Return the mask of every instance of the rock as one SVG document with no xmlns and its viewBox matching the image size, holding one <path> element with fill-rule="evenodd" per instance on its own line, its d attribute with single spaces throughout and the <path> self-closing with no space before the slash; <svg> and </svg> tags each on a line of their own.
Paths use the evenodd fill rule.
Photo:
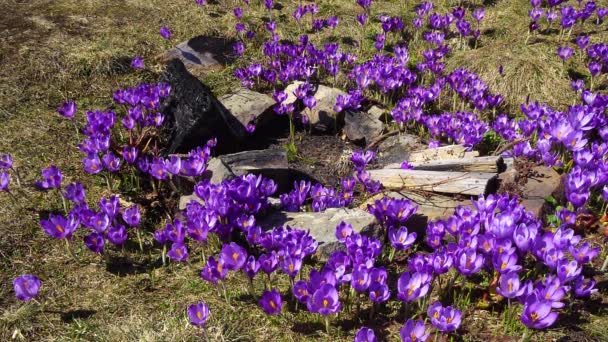
<svg viewBox="0 0 608 342">
<path fill-rule="evenodd" d="M 523 187 L 521 204 L 539 218 L 543 219 L 547 212 L 549 204 L 544 199 L 551 196 L 559 198 L 561 190 L 561 177 L 554 169 L 543 165 L 532 167 L 532 175 L 526 177 L 527 181 Z"/>
<path fill-rule="evenodd" d="M 291 183 L 290 172 L 286 151 L 283 149 L 268 149 L 264 150 L 253 150 L 230 154 L 223 155 L 219 157 L 226 166 L 237 176 L 239 176 L 250 173 L 273 179 L 277 184 L 280 190 L 285 190 L 290 188 Z"/>
<path fill-rule="evenodd" d="M 174 59 L 178 59 L 183 62 L 188 71 L 195 75 L 199 75 L 203 74 L 207 71 L 220 69 L 234 61 L 236 57 L 232 51 L 232 46 L 235 41 L 222 38 L 203 36 L 198 36 L 181 43 L 175 47 L 163 53 L 157 57 L 162 63 L 167 63 Z"/>
<path fill-rule="evenodd" d="M 370 107 L 367 111 L 370 115 L 378 120 L 383 121 L 386 117 L 387 112 L 386 110 L 374 105 L 375 106 Z"/>
<path fill-rule="evenodd" d="M 378 161 L 379 165 L 384 166 L 394 163 L 401 164 L 412 151 L 424 148 L 418 137 L 410 134 L 403 134 L 389 137 L 378 145 L 379 154 L 378 155 Z"/>
<path fill-rule="evenodd" d="M 286 151 L 283 149 L 268 149 L 266 150 L 253 150 L 219 156 L 223 163 L 228 166 L 233 173 L 238 176 L 250 173 L 259 172 L 264 173 L 264 171 L 272 172 L 274 170 L 288 170 L 289 168 Z"/>
<path fill-rule="evenodd" d="M 211 158 L 209 162 L 206 170 L 204 174 L 203 174 L 205 178 L 210 177 L 210 182 L 213 184 L 218 184 L 227 179 L 234 177 L 235 175 L 229 167 L 225 165 L 223 161 L 219 158 Z"/>
<path fill-rule="evenodd" d="M 180 211 L 185 210 L 187 206 L 187 204 L 194 200 L 195 201 L 201 203 L 199 204 L 203 204 L 203 201 L 197 195 L 193 194 L 189 195 L 183 196 L 180 197 L 178 207 Z"/>
<path fill-rule="evenodd" d="M 508 193 L 512 195 L 517 195 L 521 200 L 521 204 L 539 218 L 543 219 L 550 207 L 546 202 L 545 198 L 552 196 L 559 202 L 563 202 L 563 187 L 561 177 L 554 169 L 543 165 L 536 165 L 532 162 L 519 159 L 505 158 L 504 160 L 507 168 L 505 172 L 500 173 L 498 177 L 500 184 L 499 189 L 499 193 Z"/>
<path fill-rule="evenodd" d="M 314 130 L 320 132 L 329 132 L 334 130 L 336 121 L 336 114 L 333 108 L 338 95 L 347 95 L 342 90 L 321 85 L 316 85 L 316 89 L 313 89 L 313 93 L 317 103 L 315 107 L 310 110 L 307 108 L 302 109 L 302 115 L 308 115 L 309 123 Z M 302 82 L 298 82 L 291 83 L 285 90 L 288 96 L 288 97 L 285 103 L 295 103 L 297 99 L 293 93 Z M 303 108 L 302 104 L 296 106 L 296 108 Z"/>
<path fill-rule="evenodd" d="M 208 163 L 207 168 L 203 176 L 205 179 L 209 179 L 212 184 L 218 184 L 227 179 L 231 178 L 235 176 L 233 172 L 223 163 L 221 159 L 217 158 L 211 158 Z M 179 210 L 184 210 L 186 206 L 191 200 L 195 200 L 202 204 L 202 200 L 194 194 L 190 194 L 192 195 L 181 196 L 179 202 Z M 186 187 L 192 191 L 192 189 L 195 184 L 191 182 L 188 182 L 187 185 L 181 186 L 182 189 Z M 185 179 L 180 177 L 176 180 L 185 181 Z"/>
<path fill-rule="evenodd" d="M 528 177 L 524 192 L 524 196 L 529 199 L 543 199 L 553 195 L 559 188 L 561 184 L 561 176 L 552 168 L 541 165 L 535 167 L 532 169 L 533 175 Z"/>
<path fill-rule="evenodd" d="M 375 217 L 364 210 L 358 209 L 330 208 L 322 212 L 308 212 L 304 213 L 276 212 L 271 214 L 259 222 L 260 226 L 265 229 L 270 229 L 274 227 L 286 225 L 293 227 L 310 231 L 311 236 L 315 238 L 319 243 L 319 248 L 317 253 L 326 258 L 332 252 L 340 248 L 340 244 L 335 237 L 335 230 L 337 225 L 343 221 L 352 225 L 354 232 L 360 233 L 373 234 L 376 224 Z"/>
<path fill-rule="evenodd" d="M 245 127 L 251 121 L 253 117 L 257 118 L 256 123 L 257 129 L 266 124 L 274 118 L 274 113 L 272 110 L 272 106 L 276 103 L 270 96 L 263 94 L 244 88 L 243 88 L 234 93 L 220 97 L 219 100 L 230 113 L 237 118 L 240 123 Z"/>
<path fill-rule="evenodd" d="M 353 142 L 362 146 L 365 146 L 380 136 L 384 128 L 383 123 L 367 112 L 356 111 L 348 109 L 344 111 L 344 130 L 348 139 Z"/>
<path fill-rule="evenodd" d="M 232 152 L 237 150 L 238 144 L 247 135 L 243 126 L 235 117 L 231 115 L 215 97 L 208 87 L 187 71 L 184 65 L 180 60 L 174 59 L 168 65 L 162 80 L 171 86 L 170 96 L 165 100 L 159 110 L 167 116 L 170 139 L 168 153 L 187 152 L 196 147 L 203 145 L 209 138 L 216 137 L 218 142 L 215 152 L 220 153 Z"/>
</svg>

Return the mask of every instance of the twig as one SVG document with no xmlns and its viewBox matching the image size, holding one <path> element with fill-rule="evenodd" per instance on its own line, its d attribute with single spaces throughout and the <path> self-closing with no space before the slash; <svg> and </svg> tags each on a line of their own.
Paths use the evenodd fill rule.
<svg viewBox="0 0 608 342">
<path fill-rule="evenodd" d="M 527 141 L 531 138 L 520 138 L 522 139 L 517 139 L 507 144 L 502 147 L 500 147 L 495 150 L 492 155 L 495 156 L 502 154 L 505 151 L 517 144 L 526 141 Z"/>
<path fill-rule="evenodd" d="M 387 138 L 395 135 L 399 133 L 399 130 L 394 130 L 396 131 L 392 131 L 380 136 L 375 139 L 369 144 L 367 148 L 373 148 L 375 147 Z"/>
</svg>

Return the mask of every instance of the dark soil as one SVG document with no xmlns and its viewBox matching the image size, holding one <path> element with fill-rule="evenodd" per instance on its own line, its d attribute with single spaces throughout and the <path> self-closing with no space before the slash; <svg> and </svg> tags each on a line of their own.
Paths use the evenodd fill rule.
<svg viewBox="0 0 608 342">
<path fill-rule="evenodd" d="M 521 198 L 525 197 L 524 191 L 528 178 L 536 176 L 533 169 L 536 165 L 533 161 L 521 158 L 516 158 L 514 161 L 513 167 L 515 171 L 512 177 L 510 176 L 501 177 L 497 191 L 500 194 L 506 193 L 512 196 L 515 195 Z M 505 172 L 509 173 L 509 170 Z"/>
<path fill-rule="evenodd" d="M 352 167 L 350 161 L 350 156 L 353 151 L 359 148 L 333 135 L 312 135 L 304 133 L 297 133 L 295 140 L 295 144 L 297 148 L 297 157 L 289 161 L 289 167 L 296 173 L 307 175 L 316 181 L 327 186 L 335 187 L 339 186 L 341 178 L 345 177 L 352 174 Z M 284 148 L 289 139 L 283 139 L 275 146 Z"/>
</svg>

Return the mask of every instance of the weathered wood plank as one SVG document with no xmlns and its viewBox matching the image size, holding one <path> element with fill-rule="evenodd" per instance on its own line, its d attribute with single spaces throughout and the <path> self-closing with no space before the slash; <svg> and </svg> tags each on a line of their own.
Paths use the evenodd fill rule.
<svg viewBox="0 0 608 342">
<path fill-rule="evenodd" d="M 439 160 L 424 162 L 416 162 L 410 163 L 413 167 L 414 170 L 445 171 L 481 172 L 486 172 L 495 173 L 503 171 L 506 168 L 502 158 L 498 156 L 488 156 L 486 157 L 479 157 L 444 160 Z M 400 164 L 388 164 L 384 169 L 400 169 Z"/>
<path fill-rule="evenodd" d="M 410 152 L 404 159 L 408 160 L 410 163 L 415 162 L 422 162 L 436 160 L 440 160 L 459 159 L 465 157 L 465 153 L 471 153 L 466 151 L 468 149 L 462 145 L 450 145 L 431 149 L 427 149 L 415 151 Z"/>
<path fill-rule="evenodd" d="M 369 170 L 372 179 L 380 181 L 386 189 L 404 189 L 408 188 L 429 191 L 455 194 L 472 195 L 478 195 L 493 192 L 496 185 L 496 173 L 474 172 L 453 172 L 413 170 L 387 169 Z"/>
</svg>

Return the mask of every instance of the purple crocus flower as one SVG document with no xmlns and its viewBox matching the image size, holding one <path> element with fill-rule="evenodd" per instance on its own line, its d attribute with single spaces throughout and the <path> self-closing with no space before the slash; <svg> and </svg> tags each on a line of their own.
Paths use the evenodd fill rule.
<svg viewBox="0 0 608 342">
<path fill-rule="evenodd" d="M 126 228 L 122 225 L 115 225 L 117 226 L 110 227 L 107 231 L 107 237 L 109 242 L 117 246 L 119 246 L 123 245 L 126 240 L 127 240 L 128 236 Z"/>
<path fill-rule="evenodd" d="M 500 276 L 499 285 L 496 289 L 496 292 L 502 296 L 508 298 L 514 298 L 519 297 L 524 294 L 526 287 L 522 285 L 519 277 L 516 272 L 509 272 Z"/>
<path fill-rule="evenodd" d="M 62 116 L 71 119 L 73 119 L 75 114 L 77 110 L 77 105 L 72 101 L 67 101 L 69 102 L 64 102 L 61 106 L 57 108 L 57 112 Z"/>
<path fill-rule="evenodd" d="M 552 312 L 552 306 L 551 302 L 540 297 L 533 293 L 527 297 L 523 309 L 521 320 L 523 324 L 530 328 L 537 329 L 543 329 L 552 325 L 557 319 L 558 315 L 556 312 Z"/>
<path fill-rule="evenodd" d="M 162 26 L 159 32 L 162 37 L 167 40 L 168 40 L 171 38 L 172 34 L 170 30 L 167 26 Z"/>
<path fill-rule="evenodd" d="M 563 284 L 567 283 L 574 279 L 580 275 L 582 271 L 582 267 L 579 267 L 578 262 L 575 260 L 569 261 L 565 258 L 559 261 L 557 265 L 557 274 L 560 281 Z"/>
<path fill-rule="evenodd" d="M 400 330 L 400 336 L 402 342 L 419 342 L 417 341 L 423 342 L 427 340 L 429 336 L 429 330 L 427 330 L 423 320 L 416 320 L 408 319 L 405 323 Z"/>
<path fill-rule="evenodd" d="M 122 151 L 122 156 L 125 161 L 130 165 L 134 164 L 137 159 L 139 151 L 134 147 L 125 146 Z"/>
<path fill-rule="evenodd" d="M 484 19 L 485 15 L 485 10 L 482 8 L 478 8 L 473 11 L 472 16 L 477 22 L 479 22 Z"/>
<path fill-rule="evenodd" d="M 269 254 L 263 254 L 259 257 L 260 267 L 264 273 L 269 274 L 270 274 L 275 271 L 278 266 L 278 261 L 276 255 L 274 251 Z"/>
<path fill-rule="evenodd" d="M 468 276 L 478 272 L 483 265 L 484 259 L 483 255 L 479 254 L 472 248 L 465 248 L 457 253 L 456 258 L 456 267 L 459 272 L 464 275 Z"/>
<path fill-rule="evenodd" d="M 353 289 L 359 293 L 361 293 L 367 290 L 371 282 L 370 272 L 367 268 L 362 266 L 363 267 L 356 267 L 353 271 L 351 277 L 351 285 Z"/>
<path fill-rule="evenodd" d="M 129 226 L 134 227 L 138 226 L 140 222 L 141 216 L 139 209 L 137 205 L 128 208 L 122 213 L 122 217 L 123 219 Z"/>
<path fill-rule="evenodd" d="M 203 302 L 198 302 L 200 303 L 189 305 L 187 312 L 190 319 L 190 323 L 195 326 L 199 327 L 204 326 L 208 319 L 209 315 L 209 306 Z"/>
<path fill-rule="evenodd" d="M 247 253 L 245 249 L 237 244 L 233 242 L 229 244 L 224 245 L 222 249 L 220 254 L 219 259 L 223 260 L 225 267 L 229 270 L 240 270 L 244 265 L 246 261 L 247 257 Z"/>
<path fill-rule="evenodd" d="M 241 42 L 236 42 L 235 44 L 234 42 L 233 49 L 234 53 L 239 56 L 243 54 L 245 47 L 243 43 Z"/>
<path fill-rule="evenodd" d="M 517 265 L 518 257 L 514 250 L 512 253 L 505 253 L 507 252 L 499 253 L 495 253 L 492 260 L 494 268 L 500 273 L 502 274 L 514 271 L 519 271 L 521 268 L 521 266 Z"/>
<path fill-rule="evenodd" d="M 596 283 L 594 280 L 590 280 L 586 282 L 583 276 L 580 276 L 575 279 L 574 284 L 574 292 L 575 296 L 579 298 L 588 297 L 597 292 L 599 290 L 594 288 Z"/>
<path fill-rule="evenodd" d="M 80 204 L 85 202 L 85 191 L 83 186 L 80 182 L 76 182 L 71 184 L 67 186 L 63 194 L 64 198 L 75 203 L 76 204 Z"/>
<path fill-rule="evenodd" d="M 397 298 L 405 302 L 410 302 L 425 296 L 428 292 L 430 287 L 431 278 L 428 274 L 416 272 L 411 275 L 409 272 L 403 272 L 399 278 L 397 286 L 398 292 Z"/>
<path fill-rule="evenodd" d="M 558 47 L 558 56 L 564 61 L 565 61 L 571 57 L 574 52 L 574 51 L 571 47 L 565 46 L 562 46 Z"/>
<path fill-rule="evenodd" d="M 233 12 L 234 16 L 238 19 L 242 19 L 241 18 L 243 14 L 243 10 L 239 7 L 235 7 L 233 10 Z"/>
<path fill-rule="evenodd" d="M 0 168 L 8 169 L 12 168 L 13 164 L 13 159 L 11 155 L 9 154 L 2 154 L 0 157 Z"/>
<path fill-rule="evenodd" d="M 360 14 L 356 16 L 356 18 L 357 22 L 362 26 L 364 26 L 366 24 L 367 20 L 367 15 L 365 14 Z"/>
<path fill-rule="evenodd" d="M 369 328 L 365 327 L 360 328 L 355 335 L 354 342 L 377 342 L 377 339 L 373 330 Z"/>
<path fill-rule="evenodd" d="M 317 102 L 314 96 L 309 96 L 311 95 L 304 97 L 303 102 L 306 107 L 311 109 L 315 107 L 317 103 Z"/>
<path fill-rule="evenodd" d="M 87 248 L 93 252 L 97 254 L 103 253 L 103 249 L 105 244 L 105 239 L 103 234 L 98 232 L 94 232 L 84 237 L 84 242 Z"/>
<path fill-rule="evenodd" d="M 0 192 L 8 192 L 9 190 L 10 180 L 10 176 L 9 172 L 4 170 L 0 170 Z"/>
<path fill-rule="evenodd" d="M 188 255 L 188 250 L 184 244 L 179 242 L 175 243 L 173 243 L 171 248 L 167 254 L 171 259 L 176 261 L 178 262 L 182 262 L 188 259 L 189 253 Z"/>
<path fill-rule="evenodd" d="M 372 282 L 369 288 L 369 292 L 370 300 L 375 303 L 381 303 L 387 301 L 390 297 L 390 292 L 386 283 L 384 282 L 379 282 L 375 281 L 377 282 Z"/>
<path fill-rule="evenodd" d="M 71 237 L 73 233 L 79 225 L 79 220 L 75 215 L 71 214 L 66 218 L 60 215 L 56 215 L 50 214 L 48 220 L 41 220 L 40 224 L 46 234 L 58 239 L 69 238 Z"/>
<path fill-rule="evenodd" d="M 439 331 L 446 332 L 450 332 L 454 331 L 458 329 L 461 323 L 461 317 L 462 315 L 460 311 L 455 309 L 450 306 L 444 308 L 441 303 L 437 301 L 428 307 L 427 314 L 431 321 L 432 325 L 436 327 Z"/>
<path fill-rule="evenodd" d="M 40 279 L 34 275 L 26 274 L 18 277 L 13 280 L 13 285 L 16 297 L 18 299 L 22 301 L 28 301 L 36 297 L 39 291 L 41 284 Z"/>
<path fill-rule="evenodd" d="M 108 171 L 112 172 L 116 172 L 121 169 L 120 168 L 121 163 L 120 159 L 111 152 L 107 152 L 102 158 L 103 165 Z"/>
<path fill-rule="evenodd" d="M 284 256 L 282 261 L 281 261 L 280 265 L 283 271 L 284 272 L 292 278 L 295 278 L 302 266 L 302 260 L 300 257 L 294 256 Z"/>
<path fill-rule="evenodd" d="M 82 158 L 82 162 L 84 165 L 84 171 L 89 174 L 93 175 L 101 172 L 103 169 L 101 165 L 101 161 L 97 155 L 98 154 L 90 153 L 87 158 Z"/>
<path fill-rule="evenodd" d="M 271 11 L 273 8 L 273 0 L 264 0 L 264 6 L 265 6 L 267 10 Z"/>
<path fill-rule="evenodd" d="M 137 56 L 133 58 L 131 62 L 131 66 L 132 68 L 141 70 L 145 68 L 144 62 L 142 57 L 141 56 Z"/>
<path fill-rule="evenodd" d="M 570 246 L 569 249 L 571 255 L 577 262 L 581 264 L 585 264 L 589 262 L 593 259 L 598 255 L 600 251 L 599 247 L 595 248 L 591 248 L 590 242 L 585 242 L 577 248 L 574 246 Z"/>
<path fill-rule="evenodd" d="M 267 314 L 272 315 L 276 315 L 280 314 L 283 304 L 282 299 L 280 293 L 274 288 L 270 291 L 265 290 L 262 295 L 258 303 Z"/>
<path fill-rule="evenodd" d="M 308 310 L 311 312 L 320 314 L 326 316 L 337 313 L 341 308 L 341 302 L 340 304 L 338 293 L 334 285 L 330 284 L 324 284 L 314 292 L 314 294 L 308 299 L 307 304 Z"/>
<path fill-rule="evenodd" d="M 295 283 L 292 289 L 294 296 L 298 301 L 302 303 L 306 303 L 308 300 L 310 296 L 310 288 L 309 284 L 305 281 L 304 280 L 300 280 L 296 282 Z"/>
<path fill-rule="evenodd" d="M 415 241 L 417 236 L 416 232 L 408 233 L 407 227 L 403 226 L 398 229 L 392 228 L 389 229 L 388 235 L 392 245 L 396 250 L 404 250 L 410 247 Z"/>
<path fill-rule="evenodd" d="M 336 227 L 336 232 L 335 236 L 339 242 L 344 243 L 348 237 L 352 235 L 353 231 L 352 225 L 349 224 L 343 221 L 337 226 Z"/>
<path fill-rule="evenodd" d="M 253 279 L 258 272 L 260 268 L 260 264 L 255 258 L 253 255 L 250 255 L 247 260 L 244 267 L 244 271 L 247 276 L 250 280 L 254 280 Z"/>
<path fill-rule="evenodd" d="M 62 173 L 60 169 L 53 165 L 48 168 L 42 170 L 42 174 L 43 180 L 41 181 L 36 181 L 37 186 L 42 189 L 47 189 L 60 188 L 62 180 Z"/>
<path fill-rule="evenodd" d="M 584 50 L 587 46 L 589 42 L 589 37 L 587 36 L 581 35 L 576 38 L 575 41 L 578 47 L 582 50 Z"/>
</svg>

